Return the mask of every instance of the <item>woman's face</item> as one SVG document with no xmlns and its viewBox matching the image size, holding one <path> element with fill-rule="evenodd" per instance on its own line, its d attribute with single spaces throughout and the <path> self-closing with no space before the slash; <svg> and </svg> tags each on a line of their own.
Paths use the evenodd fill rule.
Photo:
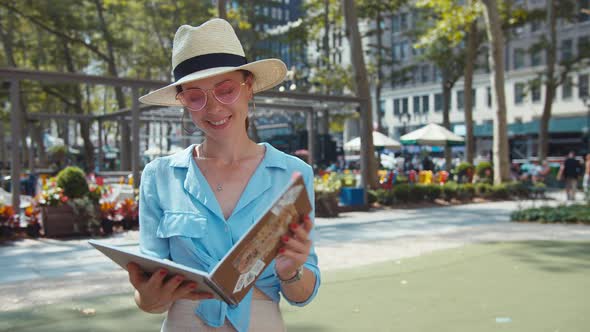
<svg viewBox="0 0 590 332">
<path fill-rule="evenodd" d="M 203 109 L 196 111 L 187 109 L 194 124 L 202 130 L 207 137 L 215 137 L 220 138 L 234 136 L 245 132 L 245 122 L 248 115 L 248 102 L 252 96 L 252 77 L 244 79 L 244 73 L 237 71 L 232 72 L 188 83 L 182 85 L 183 91 L 195 88 L 206 90 L 206 103 Z M 239 90 L 239 94 L 235 102 L 229 104 L 225 104 L 216 99 L 214 95 L 213 89 L 217 87 L 220 94 L 227 93 L 226 86 L 232 86 L 226 81 L 233 81 L 239 84 L 234 87 Z M 247 84 L 240 85 L 243 81 Z"/>
</svg>

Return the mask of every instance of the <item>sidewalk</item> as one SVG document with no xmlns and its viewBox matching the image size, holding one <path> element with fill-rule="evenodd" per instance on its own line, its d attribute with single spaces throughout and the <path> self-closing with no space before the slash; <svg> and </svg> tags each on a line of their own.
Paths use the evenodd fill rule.
<svg viewBox="0 0 590 332">
<path fill-rule="evenodd" d="M 529 242 L 480 244 L 440 251 L 422 256 L 376 264 L 359 268 L 329 271 L 324 273 L 322 287 L 315 301 L 303 308 L 281 305 L 289 332 L 317 331 L 321 332 L 342 331 L 420 331 L 463 332 L 512 331 L 519 332 L 556 331 L 585 332 L 590 323 L 587 313 L 590 295 L 590 267 L 587 263 L 590 259 L 590 242 L 560 242 L 537 241 Z M 0 331 L 27 332 L 32 331 L 62 332 L 87 331 L 158 331 L 164 315 L 152 315 L 141 312 L 135 306 L 130 292 L 124 292 L 76 299 L 62 303 L 0 313 Z"/>
<path fill-rule="evenodd" d="M 400 262 L 416 261 L 427 273 L 424 280 L 439 277 L 435 275 L 445 269 L 437 263 L 445 261 L 446 251 L 439 250 L 454 248 L 447 252 L 481 250 L 477 243 L 534 240 L 552 240 L 569 242 L 552 242 L 555 250 L 564 253 L 563 270 L 572 272 L 570 286 L 579 284 L 576 275 L 590 272 L 587 264 L 583 264 L 575 271 L 571 270 L 568 252 L 579 252 L 587 260 L 587 253 L 582 246 L 569 241 L 590 241 L 590 227 L 578 225 L 511 223 L 508 215 L 520 205 L 531 205 L 531 202 L 495 202 L 438 208 L 406 210 L 385 210 L 345 213 L 340 218 L 316 219 L 315 243 L 324 277 L 321 294 L 310 308 L 327 300 L 326 306 L 318 310 L 298 309 L 290 319 L 292 308 L 285 308 L 286 322 L 300 322 L 289 331 L 303 331 L 306 323 L 324 321 L 312 314 L 330 312 L 333 305 L 348 316 L 352 309 L 340 307 L 366 297 L 338 286 L 357 288 L 356 275 L 366 273 L 360 278 L 368 280 L 368 288 L 359 288 L 362 292 L 370 293 L 386 289 L 385 285 L 396 285 L 402 281 L 389 279 L 389 268 Z M 142 314 L 135 309 L 130 295 L 132 290 L 125 272 L 88 245 L 85 239 L 63 241 L 47 239 L 21 241 L 9 246 L 0 246 L 0 264 L 3 268 L 0 277 L 0 313 L 0 331 L 27 331 L 27 327 L 17 328 L 22 317 L 33 324 L 37 318 L 50 322 L 56 319 L 64 324 L 69 320 L 75 326 L 79 320 L 89 318 L 74 308 L 94 308 L 99 312 L 117 311 L 117 317 L 136 317 L 140 326 L 143 321 L 157 323 L 162 317 Z M 138 232 L 128 232 L 105 239 L 106 242 L 133 247 L 137 245 Z M 492 282 L 494 261 L 479 265 L 479 257 L 464 261 L 469 266 L 479 266 L 490 273 L 480 276 L 484 283 Z M 539 242 L 521 244 L 499 244 L 497 248 L 511 248 L 505 251 L 518 250 L 537 251 Z M 550 270 L 547 274 L 531 273 L 531 278 L 555 278 L 558 273 Z M 102 326 L 113 320 L 100 314 L 101 318 L 93 330 L 102 331 Z M 470 291 L 460 295 L 447 294 L 457 300 L 478 292 L 475 284 Z M 77 331 L 56 322 L 56 331 Z M 379 307 L 371 308 L 374 299 L 366 304 L 371 312 L 380 312 Z M 446 289 L 444 284 L 439 284 L 437 291 Z M 399 305 L 393 302 L 385 305 L 393 308 Z M 405 271 L 412 275 L 423 272 L 417 271 Z M 565 303 L 571 303 L 570 298 L 562 298 Z M 324 331 L 315 326 L 309 330 Z M 532 252 L 531 261 L 538 260 Z M 349 292 L 359 297 L 347 297 Z M 341 330 L 330 327 L 326 331 Z M 577 290 L 590 289 L 574 286 Z M 339 276 L 352 276 L 343 280 Z M 577 295 L 590 295 L 578 291 Z M 369 264 L 375 264 L 369 269 L 365 268 Z"/>
</svg>

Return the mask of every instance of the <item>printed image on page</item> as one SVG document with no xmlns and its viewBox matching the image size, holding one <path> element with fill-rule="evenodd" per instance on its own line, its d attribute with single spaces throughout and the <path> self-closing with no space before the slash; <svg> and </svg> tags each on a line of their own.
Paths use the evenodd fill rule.
<svg viewBox="0 0 590 332">
<path fill-rule="evenodd" d="M 268 256 L 272 250 L 276 250 L 276 245 L 283 234 L 287 233 L 289 224 L 294 221 L 298 220 L 299 216 L 294 204 L 300 192 L 305 189 L 303 185 L 296 185 L 289 189 L 281 199 L 275 204 L 271 210 L 271 218 L 256 235 L 254 239 L 250 242 L 239 256 L 233 261 L 233 267 L 239 272 L 240 276 L 234 288 L 234 293 L 238 292 L 252 283 L 265 267 L 264 258 Z"/>
</svg>

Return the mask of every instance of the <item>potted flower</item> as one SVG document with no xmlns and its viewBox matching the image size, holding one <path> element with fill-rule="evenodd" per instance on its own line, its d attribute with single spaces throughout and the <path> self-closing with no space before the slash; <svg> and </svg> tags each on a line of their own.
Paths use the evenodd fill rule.
<svg viewBox="0 0 590 332">
<path fill-rule="evenodd" d="M 101 220 L 101 227 L 103 235 L 109 235 L 113 233 L 113 224 L 116 220 L 117 216 L 117 207 L 116 203 L 112 202 L 103 202 L 100 204 Z"/>
<path fill-rule="evenodd" d="M 12 237 L 14 232 L 15 220 L 15 213 L 12 207 L 13 206 L 3 205 L 0 204 L 0 238 L 4 239 Z"/>
<path fill-rule="evenodd" d="M 24 213 L 26 224 L 26 234 L 30 237 L 35 238 L 39 237 L 40 233 L 41 226 L 38 217 L 40 212 L 38 208 L 33 204 L 25 209 Z"/>
<path fill-rule="evenodd" d="M 126 230 L 132 229 L 138 226 L 138 205 L 136 201 L 130 197 L 119 203 L 119 212 L 122 217 L 123 228 Z"/>
<path fill-rule="evenodd" d="M 338 216 L 338 199 L 340 191 L 341 182 L 336 173 L 327 173 L 314 178 L 314 183 L 316 216 L 321 217 L 334 217 Z"/>
</svg>

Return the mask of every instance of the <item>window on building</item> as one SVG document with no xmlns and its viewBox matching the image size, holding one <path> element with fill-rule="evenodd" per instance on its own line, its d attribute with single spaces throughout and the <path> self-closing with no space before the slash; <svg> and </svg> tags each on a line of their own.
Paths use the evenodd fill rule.
<svg viewBox="0 0 590 332">
<path fill-rule="evenodd" d="M 572 95 L 573 85 L 572 77 L 568 76 L 564 81 L 562 87 L 562 99 L 571 99 Z"/>
<path fill-rule="evenodd" d="M 398 98 L 394 99 L 394 112 L 393 110 L 394 115 L 398 115 L 401 114 L 400 104 L 400 100 L 401 99 Z"/>
<path fill-rule="evenodd" d="M 571 39 L 566 39 L 561 41 L 561 60 L 564 61 L 570 60 L 572 59 L 573 51 L 573 43 Z"/>
<path fill-rule="evenodd" d="M 392 32 L 394 33 L 398 33 L 401 31 L 400 22 L 400 16 L 398 15 L 393 15 L 392 18 Z"/>
<path fill-rule="evenodd" d="M 407 98 L 402 98 L 402 113 L 406 114 L 410 112 L 409 111 L 408 98 L 406 97 Z"/>
<path fill-rule="evenodd" d="M 400 51 L 400 59 L 404 60 L 405 59 L 409 56 L 410 49 L 409 48 L 409 43 L 406 39 L 406 41 L 401 42 Z"/>
<path fill-rule="evenodd" d="M 492 106 L 492 94 L 491 87 L 487 87 L 486 92 L 487 90 L 487 99 L 486 97 L 487 101 L 487 106 L 491 108 Z"/>
<path fill-rule="evenodd" d="M 531 54 L 531 65 L 534 66 L 538 66 L 542 65 L 542 57 L 543 51 L 541 50 L 536 50 L 538 51 L 533 51 Z"/>
<path fill-rule="evenodd" d="M 420 112 L 420 97 L 418 96 L 414 96 L 413 99 L 413 113 L 415 114 L 419 114 Z"/>
<path fill-rule="evenodd" d="M 406 13 L 402 13 L 400 16 L 400 27 L 401 31 L 406 31 L 408 28 L 408 14 Z"/>
<path fill-rule="evenodd" d="M 441 72 L 438 68 L 434 67 L 433 73 L 435 83 L 436 82 L 441 82 L 442 78 L 442 76 Z"/>
<path fill-rule="evenodd" d="M 393 59 L 398 61 L 402 59 L 401 56 L 401 44 L 399 43 L 394 43 L 392 49 L 393 55 Z"/>
<path fill-rule="evenodd" d="M 439 112 L 443 110 L 443 98 L 442 93 L 437 93 L 434 95 L 435 99 L 435 103 L 434 108 L 435 112 Z"/>
<path fill-rule="evenodd" d="M 464 108 L 464 90 L 459 90 L 456 92 L 457 102 L 457 109 L 459 110 L 463 110 Z"/>
<path fill-rule="evenodd" d="M 425 114 L 429 112 L 429 95 L 426 95 L 422 96 L 422 112 Z"/>
<path fill-rule="evenodd" d="M 589 75 L 587 74 L 582 74 L 584 75 L 579 75 L 578 80 L 578 89 L 579 89 L 578 93 L 580 98 L 587 97 L 589 96 Z"/>
<path fill-rule="evenodd" d="M 584 36 L 578 38 L 577 50 L 577 54 L 580 55 L 586 54 L 590 54 L 590 36 Z"/>
<path fill-rule="evenodd" d="M 524 83 L 515 83 L 514 88 L 514 103 L 517 104 L 522 104 L 524 99 Z"/>
<path fill-rule="evenodd" d="M 379 112 L 381 115 L 382 117 L 385 113 L 385 100 L 380 100 L 379 103 Z"/>
<path fill-rule="evenodd" d="M 525 65 L 525 51 L 522 49 L 515 49 L 514 52 L 514 69 L 519 69 L 524 67 Z"/>
<path fill-rule="evenodd" d="M 543 22 L 539 21 L 533 21 L 531 24 L 531 32 L 535 32 L 540 30 L 543 24 Z"/>
<path fill-rule="evenodd" d="M 586 12 L 579 10 L 577 11 L 581 14 L 579 14 L 579 21 L 582 22 L 590 21 L 590 14 L 589 14 Z M 590 0 L 580 0 L 578 1 L 579 5 L 579 8 L 582 9 L 582 8 L 586 9 L 590 8 Z"/>
<path fill-rule="evenodd" d="M 423 65 L 421 69 L 421 82 L 424 83 L 428 82 L 429 76 L 429 65 Z"/>
<path fill-rule="evenodd" d="M 540 102 L 541 100 L 541 86 L 539 82 L 533 82 L 531 88 L 532 101 L 535 102 Z"/>
</svg>

